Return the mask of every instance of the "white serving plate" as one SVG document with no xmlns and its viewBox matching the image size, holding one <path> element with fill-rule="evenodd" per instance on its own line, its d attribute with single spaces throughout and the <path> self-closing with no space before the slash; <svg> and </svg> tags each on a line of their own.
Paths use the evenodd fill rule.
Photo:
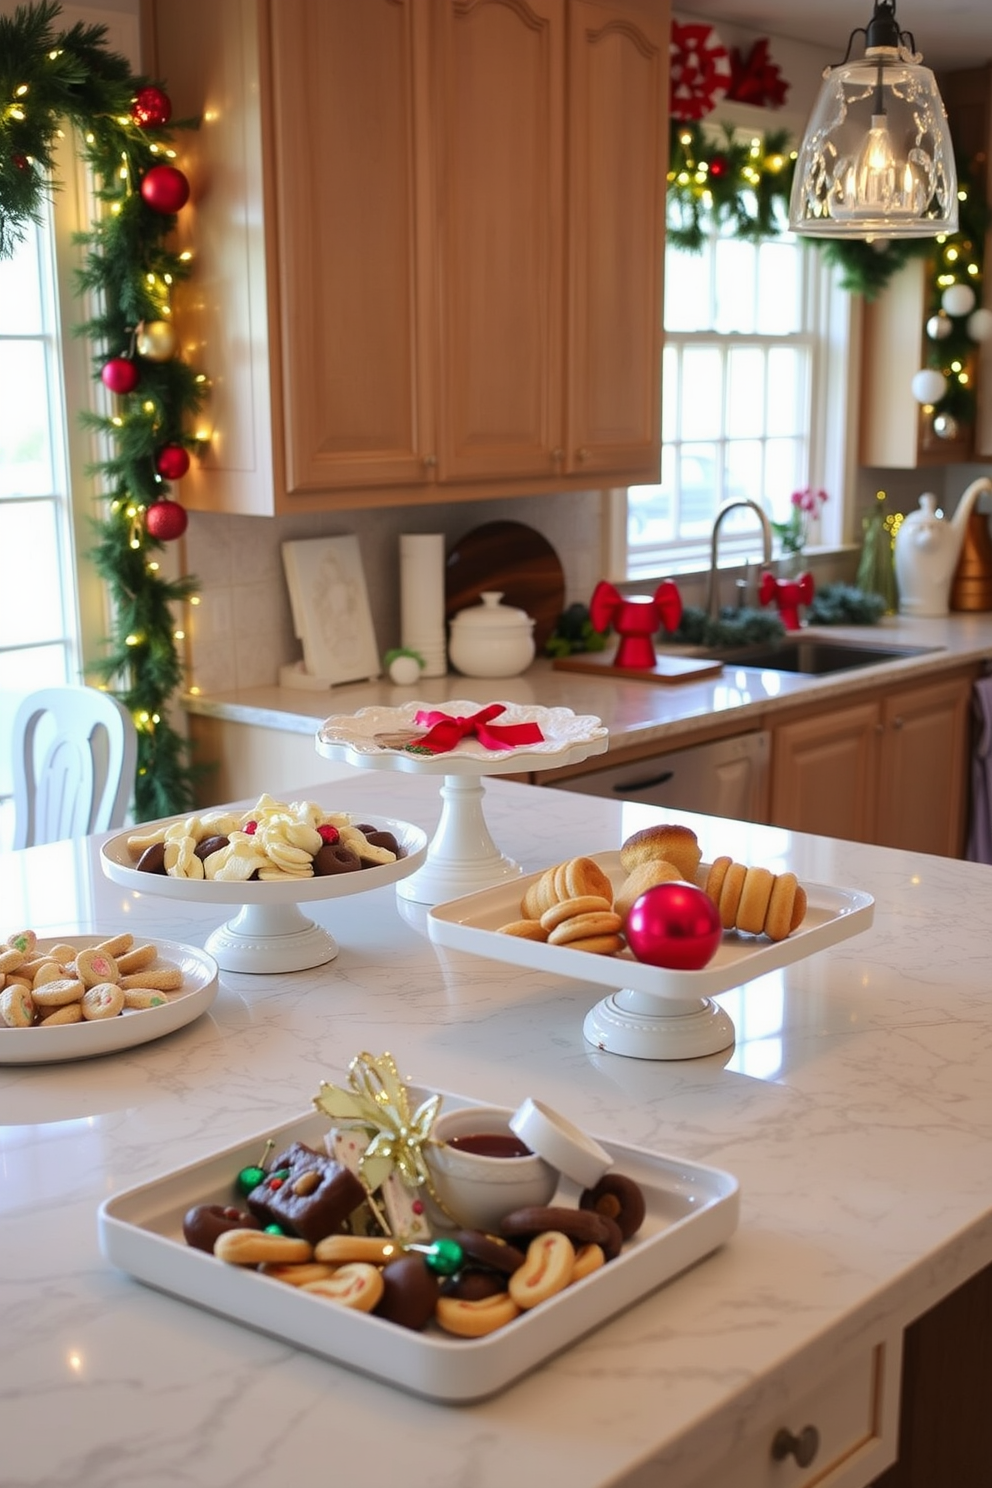
<svg viewBox="0 0 992 1488">
<path fill-rule="evenodd" d="M 398 895 L 418 903 L 434 904 L 520 876 L 522 867 L 494 842 L 484 815 L 482 780 L 485 776 L 540 771 L 578 762 L 608 749 L 609 733 L 598 716 L 575 714 L 572 710 L 500 702 L 505 711 L 491 722 L 502 725 L 536 722 L 544 736 L 542 742 L 499 751 L 484 748 L 477 738 L 462 739 L 453 751 L 435 756 L 414 754 L 381 740 L 419 732 L 414 718 L 422 709 L 459 717 L 471 716 L 492 705 L 457 699 L 442 705 L 413 701 L 398 707 L 369 707 L 348 715 L 328 717 L 316 735 L 317 753 L 364 769 L 395 770 L 442 777 L 442 814 L 423 865 L 398 886 Z"/>
<path fill-rule="evenodd" d="M 615 1160 L 617 1170 L 638 1181 L 645 1193 L 647 1212 L 643 1227 L 613 1262 L 493 1334 L 474 1340 L 451 1337 L 431 1325 L 422 1334 L 336 1305 L 254 1272 L 225 1264 L 185 1243 L 181 1229 L 184 1212 L 195 1203 L 235 1203 L 235 1174 L 254 1161 L 271 1136 L 278 1150 L 295 1139 L 319 1147 L 328 1128 L 327 1117 L 313 1113 L 112 1197 L 101 1205 L 98 1217 L 100 1244 L 107 1260 L 146 1284 L 416 1394 L 442 1403 L 467 1403 L 496 1393 L 725 1243 L 738 1225 L 739 1187 L 731 1174 L 680 1159 L 598 1139 Z M 564 1181 L 556 1200 L 574 1205 L 579 1191 Z M 461 1097 L 444 1096 L 444 1110 L 475 1104 Z"/>
<path fill-rule="evenodd" d="M 636 961 L 629 950 L 609 957 L 497 933 L 498 927 L 519 918 L 526 888 L 541 876 L 541 872 L 433 907 L 427 914 L 429 935 L 438 944 L 510 964 L 614 989 L 619 994 L 603 1000 L 585 1022 L 588 1041 L 606 1051 L 645 1058 L 687 1058 L 718 1052 L 734 1042 L 733 1025 L 727 1014 L 709 999 L 783 966 L 790 965 L 871 927 L 875 900 L 864 891 L 804 883 L 809 903 L 803 924 L 783 942 L 726 931 L 713 961 L 698 971 L 665 970 Z M 617 890 L 626 877 L 617 851 L 589 855 L 605 870 Z"/>
<path fill-rule="evenodd" d="M 205 950 L 151 936 L 161 959 L 179 966 L 183 974 L 183 987 L 158 1008 L 129 1009 L 114 1017 L 66 1025 L 18 1029 L 0 1028 L 0 1064 L 61 1062 L 111 1053 L 158 1039 L 195 1020 L 213 1003 L 218 989 L 217 963 Z M 109 940 L 116 931 L 100 935 L 78 935 L 70 933 L 58 938 L 39 939 L 36 954 L 41 954 L 59 944 L 71 944 L 81 949 Z"/>
<path fill-rule="evenodd" d="M 420 828 L 405 821 L 351 814 L 351 822 L 374 820 L 376 827 L 393 833 L 404 855 L 392 863 L 351 872 L 317 877 L 241 883 L 211 880 L 194 880 L 138 871 L 128 847 L 128 838 L 135 831 L 145 833 L 187 818 L 178 816 L 147 824 L 116 836 L 101 845 L 100 859 L 103 872 L 111 880 L 141 894 L 213 905 L 241 905 L 239 915 L 210 934 L 205 945 L 223 970 L 262 974 L 308 969 L 331 961 L 339 951 L 332 934 L 301 913 L 297 905 L 304 902 L 332 901 L 396 883 L 416 871 L 427 857 L 427 834 Z"/>
</svg>

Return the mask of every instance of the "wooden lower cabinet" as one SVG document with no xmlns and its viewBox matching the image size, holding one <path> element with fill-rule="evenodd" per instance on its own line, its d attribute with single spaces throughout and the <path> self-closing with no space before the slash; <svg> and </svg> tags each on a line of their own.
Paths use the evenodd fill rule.
<svg viewBox="0 0 992 1488">
<path fill-rule="evenodd" d="M 871 701 L 815 711 L 773 728 L 770 822 L 775 825 L 799 831 L 944 856 L 961 856 L 964 846 L 968 797 L 969 719 L 974 672 L 969 669 L 936 682 L 888 691 Z"/>
</svg>

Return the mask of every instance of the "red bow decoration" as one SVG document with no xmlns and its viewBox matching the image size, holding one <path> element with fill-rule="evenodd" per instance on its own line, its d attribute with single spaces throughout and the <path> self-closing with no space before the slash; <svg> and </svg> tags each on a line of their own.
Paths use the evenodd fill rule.
<svg viewBox="0 0 992 1488">
<path fill-rule="evenodd" d="M 415 724 L 428 726 L 429 733 L 406 746 L 408 751 L 435 755 L 452 751 L 462 739 L 475 736 L 485 748 L 496 751 L 509 750 L 522 745 L 543 742 L 544 736 L 539 726 L 533 722 L 505 725 L 492 725 L 490 721 L 505 712 L 505 704 L 493 704 L 468 717 L 448 715 L 439 710 L 420 710 L 415 716 Z"/>
<path fill-rule="evenodd" d="M 670 115 L 677 120 L 697 120 L 709 113 L 726 93 L 731 72 L 729 56 L 715 29 L 711 25 L 697 23 L 683 24 L 673 20 L 671 28 L 670 53 Z"/>
<path fill-rule="evenodd" d="M 608 581 L 599 581 L 590 600 L 590 620 L 595 630 L 603 632 L 612 625 L 621 638 L 613 664 L 617 667 L 638 670 L 650 670 L 655 666 L 656 658 L 651 637 L 660 628 L 670 631 L 677 630 L 682 614 L 682 601 L 676 586 L 671 580 L 663 580 L 652 596 L 635 595 L 625 597 Z"/>
<path fill-rule="evenodd" d="M 756 39 L 746 59 L 739 48 L 731 48 L 731 79 L 726 98 L 760 107 L 780 107 L 785 101 L 789 86 L 782 77 L 778 65 L 771 61 L 769 53 L 769 42 L 767 38 Z"/>
<path fill-rule="evenodd" d="M 814 597 L 814 581 L 810 572 L 804 572 L 795 579 L 779 579 L 767 570 L 762 576 L 759 593 L 761 605 L 767 605 L 774 599 L 786 630 L 796 630 L 800 628 L 798 609 L 800 604 L 809 605 Z"/>
</svg>

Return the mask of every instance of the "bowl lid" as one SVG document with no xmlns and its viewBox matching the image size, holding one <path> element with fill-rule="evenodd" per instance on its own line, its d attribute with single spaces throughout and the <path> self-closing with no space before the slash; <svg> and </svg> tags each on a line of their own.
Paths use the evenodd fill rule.
<svg viewBox="0 0 992 1488">
<path fill-rule="evenodd" d="M 452 620 L 452 629 L 492 632 L 498 629 L 533 629 L 534 621 L 524 610 L 502 604 L 502 592 L 486 591 L 481 594 L 482 604 L 461 610 Z"/>
<path fill-rule="evenodd" d="M 542 1102 L 527 1098 L 509 1120 L 510 1128 L 529 1148 L 561 1173 L 584 1188 L 593 1187 L 613 1164 L 613 1159 L 599 1144 L 564 1117 Z"/>
</svg>

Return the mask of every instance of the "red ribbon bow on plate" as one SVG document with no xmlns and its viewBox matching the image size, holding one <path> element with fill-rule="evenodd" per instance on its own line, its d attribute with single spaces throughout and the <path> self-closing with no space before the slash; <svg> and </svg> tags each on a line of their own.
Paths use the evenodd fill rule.
<svg viewBox="0 0 992 1488">
<path fill-rule="evenodd" d="M 505 704 L 493 704 L 468 717 L 448 715 L 438 710 L 419 711 L 415 717 L 415 724 L 428 726 L 429 733 L 406 746 L 412 752 L 427 752 L 434 755 L 452 751 L 464 737 L 476 737 L 484 748 L 497 751 L 507 750 L 523 745 L 542 742 L 544 737 L 538 725 L 532 722 L 509 725 L 492 725 L 491 721 L 505 711 Z"/>
</svg>

